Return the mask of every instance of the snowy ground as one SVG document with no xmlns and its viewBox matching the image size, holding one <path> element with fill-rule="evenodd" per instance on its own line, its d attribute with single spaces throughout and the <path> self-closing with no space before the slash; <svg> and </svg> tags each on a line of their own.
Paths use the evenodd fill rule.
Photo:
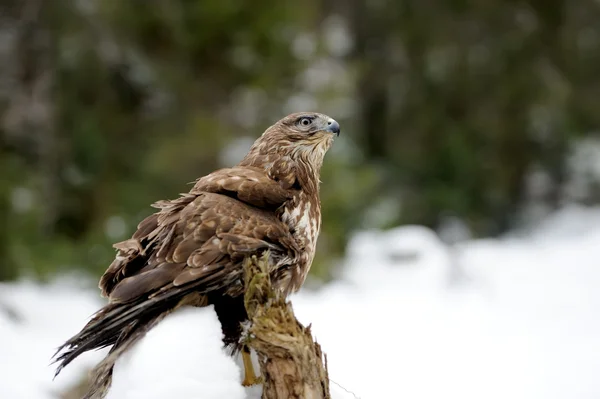
<svg viewBox="0 0 600 399">
<path fill-rule="evenodd" d="M 449 249 L 428 229 L 409 225 L 389 232 L 363 232 L 352 240 L 344 274 L 340 280 L 315 292 L 305 291 L 292 299 L 299 320 L 313 325 L 313 333 L 328 355 L 333 399 L 404 398 L 592 399 L 600 397 L 600 211 L 571 209 L 554 216 L 532 231 L 508 239 L 471 241 Z M 52 369 L 47 363 L 55 347 L 78 330 L 101 302 L 95 290 L 73 287 L 72 279 L 42 287 L 29 283 L 0 286 L 0 303 L 11 311 L 0 311 L 0 398 L 17 399 L 57 398 L 57 393 L 74 383 L 102 354 L 90 354 L 75 362 L 52 383 Z M 149 399 L 170 397 L 180 399 L 259 398 L 258 389 L 246 390 L 240 386 L 241 372 L 238 364 L 220 351 L 220 328 L 212 309 L 188 309 L 173 315 L 151 332 L 141 344 L 117 365 L 111 399 Z"/>
</svg>

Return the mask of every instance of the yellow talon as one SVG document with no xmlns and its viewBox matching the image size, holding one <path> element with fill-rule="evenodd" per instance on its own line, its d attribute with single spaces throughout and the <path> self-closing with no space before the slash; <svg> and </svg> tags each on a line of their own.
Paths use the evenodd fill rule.
<svg viewBox="0 0 600 399">
<path fill-rule="evenodd" d="M 256 385 L 262 383 L 262 378 L 256 376 L 252 362 L 250 352 L 245 346 L 242 350 L 242 356 L 244 368 L 244 379 L 242 385 L 246 387 Z"/>
</svg>

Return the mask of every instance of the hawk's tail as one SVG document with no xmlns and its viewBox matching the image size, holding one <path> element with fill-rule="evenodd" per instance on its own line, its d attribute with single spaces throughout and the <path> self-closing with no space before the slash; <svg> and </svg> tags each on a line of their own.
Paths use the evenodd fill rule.
<svg viewBox="0 0 600 399">
<path fill-rule="evenodd" d="M 205 305 L 204 300 L 200 295 L 188 295 L 189 291 L 179 289 L 160 298 L 143 299 L 138 302 L 123 304 L 109 304 L 96 313 L 90 321 L 81 331 L 59 347 L 54 357 L 55 363 L 59 363 L 55 375 L 56 377 L 62 369 L 83 353 L 92 350 L 104 348 L 112 345 L 110 352 L 91 372 L 91 385 L 84 399 L 103 398 L 111 384 L 113 367 L 117 359 L 139 341 L 152 328 L 166 316 L 181 305 L 189 304 L 197 306 Z"/>
</svg>

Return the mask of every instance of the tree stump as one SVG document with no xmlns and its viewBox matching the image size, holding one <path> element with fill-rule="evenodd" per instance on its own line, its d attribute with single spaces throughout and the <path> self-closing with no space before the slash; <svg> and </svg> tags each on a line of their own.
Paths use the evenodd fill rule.
<svg viewBox="0 0 600 399">
<path fill-rule="evenodd" d="M 330 399 L 329 382 L 326 358 L 322 353 L 320 345 L 313 340 L 309 327 L 304 327 L 295 317 L 290 303 L 272 288 L 267 266 L 268 253 L 260 258 L 254 256 L 246 260 L 244 267 L 246 292 L 245 297 L 245 305 L 250 321 L 246 336 L 246 344 L 257 352 L 263 380 L 263 388 L 262 399 Z"/>
</svg>

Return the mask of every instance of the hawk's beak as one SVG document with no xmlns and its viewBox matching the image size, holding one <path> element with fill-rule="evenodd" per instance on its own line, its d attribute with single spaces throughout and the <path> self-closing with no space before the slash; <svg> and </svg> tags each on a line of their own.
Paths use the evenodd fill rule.
<svg viewBox="0 0 600 399">
<path fill-rule="evenodd" d="M 332 120 L 329 121 L 327 125 L 328 125 L 325 131 L 335 134 L 337 136 L 341 135 L 340 134 L 340 126 L 338 122 L 332 119 Z"/>
</svg>

